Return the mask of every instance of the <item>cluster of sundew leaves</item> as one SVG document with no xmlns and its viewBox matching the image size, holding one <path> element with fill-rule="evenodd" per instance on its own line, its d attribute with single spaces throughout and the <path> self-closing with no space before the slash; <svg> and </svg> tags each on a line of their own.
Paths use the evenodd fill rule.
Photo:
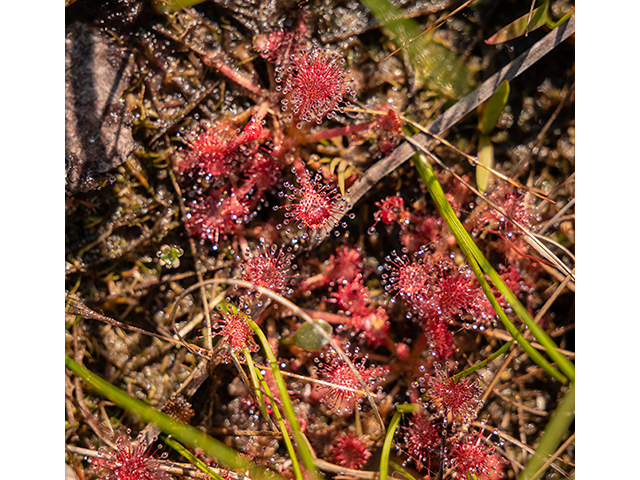
<svg viewBox="0 0 640 480">
<path fill-rule="evenodd" d="M 165 471 L 159 468 L 162 463 L 160 458 L 156 458 L 155 451 L 152 452 L 144 440 L 136 443 L 131 441 L 130 431 L 118 433 L 115 443 L 115 448 L 101 447 L 98 452 L 98 456 L 92 460 L 93 470 L 106 480 L 171 480 L 171 476 Z M 166 458 L 167 454 L 163 453 L 161 458 Z"/>
<path fill-rule="evenodd" d="M 345 209 L 346 203 L 338 188 L 324 182 L 321 175 L 317 174 L 311 177 L 308 171 L 304 169 L 300 172 L 295 167 L 293 171 L 296 175 L 298 187 L 286 181 L 284 185 L 290 192 L 280 191 L 279 196 L 289 201 L 285 205 L 274 207 L 274 210 L 285 209 L 284 220 L 276 228 L 292 223 L 303 231 L 302 238 L 306 240 L 313 231 L 314 239 L 319 239 L 334 229 L 341 219 Z M 346 227 L 346 222 L 342 222 L 341 226 Z"/>
<path fill-rule="evenodd" d="M 298 118 L 297 128 L 301 128 L 304 122 L 314 122 L 320 125 L 324 118 L 331 119 L 336 117 L 337 112 L 343 111 L 343 99 L 352 92 L 343 67 L 344 59 L 338 57 L 337 53 L 325 51 L 318 45 L 314 45 L 310 50 L 305 50 L 292 54 L 284 72 L 280 71 L 282 67 L 276 69 L 278 76 L 275 81 L 282 82 L 280 75 L 284 74 L 285 80 L 284 86 L 281 90 L 285 97 L 282 101 L 284 112 L 290 108 L 294 118 Z"/>
<path fill-rule="evenodd" d="M 431 342 L 432 354 L 443 359 L 455 353 L 451 346 L 451 332 L 447 327 L 454 319 L 483 308 L 477 296 L 477 286 L 468 284 L 472 279 L 460 269 L 453 269 L 450 259 L 412 262 L 407 258 L 400 259 L 396 256 L 387 266 L 393 272 L 387 286 L 398 289 L 398 283 L 407 286 L 398 278 L 403 278 L 403 268 L 409 286 L 414 282 L 413 295 L 406 295 L 409 306 L 415 306 L 416 298 L 420 298 L 419 303 L 428 306 L 422 311 L 418 309 L 418 316 L 424 323 L 424 330 Z M 448 437 L 450 444 L 454 445 L 460 460 L 447 459 L 460 468 L 467 468 L 466 452 L 487 452 L 487 460 L 480 461 L 477 472 L 499 472 L 502 464 L 493 461 L 490 447 L 470 445 L 459 439 L 460 428 L 472 421 L 481 405 L 478 400 L 481 392 L 476 381 L 469 379 L 454 381 L 443 369 L 436 369 L 434 376 L 424 375 L 411 386 L 429 394 L 429 400 L 424 405 L 436 411 L 424 422 L 417 421 L 406 434 L 407 451 L 415 452 L 416 465 L 422 467 L 427 459 L 430 466 L 435 443 L 428 441 L 426 451 L 415 447 L 418 441 L 424 442 L 425 433 L 418 430 L 430 422 L 438 422 L 457 430 Z M 331 298 L 343 312 L 356 317 L 368 309 L 369 294 L 362 280 L 362 258 L 357 251 L 345 247 L 338 250 L 325 265 L 322 279 L 315 279 L 319 285 L 328 285 L 331 290 Z M 324 382 L 314 387 L 323 404 L 337 415 L 351 414 L 362 399 L 361 386 L 353 371 L 330 349 L 314 358 L 317 366 L 315 376 Z M 283 282 L 270 280 L 260 285 L 269 289 L 291 292 L 285 285 L 288 280 L 285 269 L 278 273 L 282 265 L 290 266 L 290 259 L 274 246 L 261 245 L 256 254 L 249 254 L 243 266 L 244 276 L 253 266 L 269 271 Z M 349 436 L 336 443 L 334 458 L 351 465 L 357 464 L 348 460 L 349 454 L 339 452 L 362 448 L 365 452 L 370 440 L 366 437 L 359 439 Z M 354 362 L 354 368 L 371 388 L 379 381 L 384 381 L 382 370 L 373 366 L 365 367 L 367 360 L 366 354 Z M 441 327 L 438 333 L 445 336 L 438 339 L 433 326 Z M 250 346 L 246 338 L 242 338 L 243 347 Z M 254 276 L 255 284 L 260 284 L 260 276 Z M 351 328 L 358 331 L 352 321 Z M 450 275 L 453 281 L 447 281 Z"/>
<path fill-rule="evenodd" d="M 261 152 L 267 151 L 271 154 L 259 156 L 260 161 L 247 167 L 246 159 L 234 159 L 233 148 L 226 152 L 219 163 L 203 161 L 191 162 L 203 170 L 195 175 L 199 187 L 204 190 L 210 188 L 206 195 L 211 199 L 202 206 L 193 203 L 189 204 L 189 217 L 201 218 L 218 216 L 224 221 L 208 226 L 203 219 L 193 223 L 204 224 L 191 232 L 195 237 L 204 235 L 205 240 L 216 246 L 224 240 L 226 236 L 232 237 L 241 235 L 243 226 L 252 218 L 252 214 L 247 212 L 247 202 L 254 202 L 260 195 L 254 195 L 255 191 L 266 191 L 281 180 L 287 161 L 283 161 L 278 155 L 272 155 L 273 151 L 266 135 L 265 138 L 248 140 L 255 143 L 247 150 L 257 150 Z M 361 306 L 365 304 L 368 296 L 362 277 L 357 276 L 349 283 L 338 284 L 329 291 L 330 297 L 336 301 L 336 305 L 345 313 L 352 315 L 362 311 Z M 297 53 L 288 58 L 290 62 L 286 71 L 297 75 L 297 70 L 290 65 L 304 65 L 315 59 L 318 63 L 315 71 L 319 72 L 328 79 L 334 74 L 334 68 L 342 62 L 336 62 L 335 54 L 327 54 L 319 52 L 311 56 L 308 51 L 295 49 Z M 308 208 L 310 204 L 318 208 L 318 212 L 309 214 L 309 224 L 290 218 L 291 222 L 300 227 L 305 233 L 313 231 L 315 227 L 323 224 L 316 219 L 336 218 L 331 215 L 327 216 L 326 201 L 307 202 L 302 208 L 295 205 L 299 203 L 304 203 L 303 196 L 293 194 L 287 199 L 293 206 L 289 209 Z M 291 90 L 285 93 L 293 98 L 301 99 L 296 115 L 300 117 L 296 127 L 304 127 L 303 121 L 320 123 L 323 119 L 318 117 L 317 112 L 306 112 L 307 117 L 303 118 L 304 111 L 302 99 L 314 97 L 300 94 L 294 95 L 293 90 L 296 85 L 300 86 L 305 84 L 293 76 L 285 82 L 285 87 L 291 83 Z M 423 230 L 417 228 L 410 232 L 408 228 L 402 230 L 401 241 L 411 251 L 416 250 L 409 246 L 424 241 L 431 224 L 435 223 L 434 231 L 440 225 L 425 216 Z M 425 330 L 430 337 L 435 337 L 439 334 L 446 336 L 445 332 L 451 334 L 449 316 L 445 320 L 437 321 L 433 319 L 425 324 Z M 414 227 L 416 223 L 413 218 L 402 215 L 405 211 L 402 205 L 396 205 L 397 212 L 392 212 L 383 223 L 387 224 L 391 223 L 395 214 L 397 222 L 405 227 Z M 245 178 L 240 175 L 243 170 L 251 173 L 244 189 L 226 180 L 227 176 L 235 176 L 241 181 Z M 284 50 L 291 51 L 296 42 L 290 39 L 301 38 L 299 33 L 288 35 L 283 35 L 280 44 L 287 46 Z M 449 344 L 448 349 L 440 346 L 440 350 L 449 353 L 435 353 L 439 358 L 446 358 L 455 352 Z M 458 463 L 465 465 L 464 452 L 470 448 L 456 448 Z M 199 148 L 195 139 L 192 145 L 193 150 L 202 149 L 207 142 L 215 144 L 217 140 L 206 137 Z M 276 290 L 280 284 L 278 280 L 266 280 L 262 286 Z M 325 119 L 334 115 L 339 109 L 340 101 L 335 101 L 333 110 L 323 115 Z M 445 340 L 438 341 L 431 339 L 432 352 L 436 352 L 439 345 L 444 345 Z M 334 460 L 338 463 L 347 457 L 336 450 Z M 245 336 L 242 345 L 254 349 L 249 336 Z M 241 130 L 230 127 L 235 132 L 236 138 L 242 136 Z M 271 246 L 255 256 L 259 257 L 267 251 L 271 251 L 275 246 Z M 242 151 L 241 156 L 247 151 L 245 144 L 237 149 Z M 232 136 L 227 138 L 226 144 L 235 144 Z M 432 305 L 421 305 L 425 310 L 434 309 Z M 282 65 L 288 63 L 279 59 L 275 64 Z M 288 286 L 282 292 L 288 294 L 292 294 Z M 317 191 L 312 189 L 310 197 L 317 195 Z M 289 189 L 298 193 L 303 183 L 299 183 L 298 190 Z M 484 473 L 478 468 L 471 473 Z M 468 445 L 475 445 L 476 441 L 469 440 Z M 357 298 L 348 298 L 354 291 Z M 346 449 L 348 440 L 341 444 Z M 328 221 L 326 226 L 330 229 L 332 224 Z M 223 335 L 230 339 L 233 335 Z M 311 178 L 312 174 L 307 174 L 307 178 Z M 218 145 L 214 148 L 224 148 Z M 227 319 L 221 325 L 231 320 Z M 357 368 L 362 366 L 362 361 Z"/>
<path fill-rule="evenodd" d="M 269 103 L 264 103 L 243 129 L 233 129 L 228 121 L 222 120 L 200 132 L 187 132 L 185 139 L 189 147 L 180 158 L 177 167 L 187 191 L 187 226 L 191 235 L 213 244 L 215 250 L 222 238 L 234 234 L 239 235 L 244 224 L 251 220 L 269 192 L 275 187 L 281 197 L 287 200 L 286 205 L 275 206 L 273 210 L 286 209 L 282 226 L 292 222 L 302 230 L 302 238 L 307 239 L 313 231 L 316 239 L 321 238 L 336 227 L 347 205 L 345 199 L 337 189 L 325 182 L 319 174 L 312 175 L 300 162 L 295 140 L 295 132 L 281 130 L 283 123 L 295 122 L 298 130 L 308 123 L 320 124 L 325 120 L 333 120 L 348 102 L 346 98 L 355 94 L 344 68 L 344 61 L 337 52 L 321 46 L 315 42 L 306 42 L 306 27 L 302 21 L 291 31 L 275 30 L 256 39 L 256 47 L 264 59 L 273 66 L 276 77 L 275 91 L 281 95 L 281 112 L 293 111 L 276 121 L 271 129 L 265 126 Z M 360 128 L 380 131 L 381 148 L 387 149 L 397 143 L 397 135 L 402 126 L 398 114 L 390 108 L 379 119 L 362 124 Z M 286 180 L 284 167 L 293 164 L 297 186 Z M 195 176 L 197 186 L 191 185 Z"/>
<path fill-rule="evenodd" d="M 502 478 L 505 462 L 499 455 L 495 454 L 495 445 L 489 442 L 489 436 L 483 439 L 483 429 L 478 429 L 474 435 L 470 434 L 474 429 L 472 423 L 482 405 L 480 398 L 482 392 L 477 381 L 469 378 L 457 379 L 450 375 L 446 367 L 441 364 L 434 364 L 434 374 L 425 374 L 412 384 L 421 394 L 419 402 L 421 408 L 408 417 L 408 426 L 400 426 L 399 433 L 400 440 L 397 445 L 398 451 L 406 455 L 405 467 L 410 463 L 420 472 L 437 471 L 441 464 L 447 465 L 452 471 L 453 478 L 467 478 L 468 473 L 485 480 Z M 421 372 L 427 370 L 422 365 Z"/>
<path fill-rule="evenodd" d="M 274 243 L 268 246 L 262 237 L 261 242 L 257 249 L 253 251 L 249 250 L 245 253 L 247 258 L 241 263 L 242 273 L 242 280 L 246 281 L 259 287 L 263 287 L 276 293 L 287 296 L 292 294 L 293 292 L 289 285 L 291 278 L 291 272 L 295 267 L 292 263 L 292 255 L 286 252 L 284 244 L 278 248 Z"/>
<path fill-rule="evenodd" d="M 322 402 L 338 415 L 350 414 L 357 408 L 363 396 L 360 381 L 357 376 L 356 372 L 370 389 L 378 382 L 384 381 L 383 370 L 377 366 L 373 365 L 366 366 L 367 362 L 367 355 L 354 359 L 360 353 L 357 347 L 353 352 L 349 351 L 350 344 L 345 345 L 347 355 L 352 360 L 353 370 L 330 346 L 326 352 L 321 352 L 314 360 L 316 364 L 316 376 L 327 383 L 317 384 L 317 390 Z"/>
</svg>

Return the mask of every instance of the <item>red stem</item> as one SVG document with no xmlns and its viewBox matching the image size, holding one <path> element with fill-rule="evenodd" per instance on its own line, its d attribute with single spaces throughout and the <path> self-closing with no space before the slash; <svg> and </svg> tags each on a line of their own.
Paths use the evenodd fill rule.
<svg viewBox="0 0 640 480">
<path fill-rule="evenodd" d="M 300 138 L 297 143 L 300 144 L 314 143 L 323 140 L 335 137 L 356 133 L 370 128 L 376 121 L 372 121 L 359 124 L 340 127 L 322 131 L 312 134 L 306 135 Z"/>
</svg>

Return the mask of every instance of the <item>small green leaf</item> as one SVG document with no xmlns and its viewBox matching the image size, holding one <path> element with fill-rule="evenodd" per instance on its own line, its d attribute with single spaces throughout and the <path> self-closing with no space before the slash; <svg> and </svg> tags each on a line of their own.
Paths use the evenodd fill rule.
<svg viewBox="0 0 640 480">
<path fill-rule="evenodd" d="M 484 194 L 488 187 L 491 179 L 491 174 L 489 170 L 483 167 L 493 168 L 494 158 L 494 149 L 491 141 L 485 134 L 480 134 L 478 148 L 478 161 L 479 165 L 476 166 L 476 182 L 480 193 Z"/>
<path fill-rule="evenodd" d="M 542 5 L 531 12 L 531 19 L 529 22 L 529 13 L 526 14 L 503 28 L 498 32 L 485 41 L 486 44 L 493 45 L 505 42 L 517 38 L 546 24 L 552 22 L 549 16 L 549 2 L 547 1 Z"/>
<path fill-rule="evenodd" d="M 318 350 L 325 346 L 328 342 L 317 330 L 312 323 L 304 323 L 294 334 L 292 343 L 297 346 L 305 350 L 310 351 Z M 332 326 L 325 321 L 321 320 L 316 320 L 319 326 L 330 335 L 332 334 Z"/>
<path fill-rule="evenodd" d="M 168 268 L 175 268 L 179 267 L 180 263 L 179 257 L 180 258 L 184 252 L 179 246 L 170 246 L 165 244 L 161 248 L 155 255 L 159 258 L 159 262 L 161 266 L 165 266 Z"/>
<path fill-rule="evenodd" d="M 507 80 L 504 80 L 496 90 L 488 101 L 480 122 L 480 128 L 481 132 L 487 135 L 493 130 L 508 99 L 510 91 L 510 86 Z"/>
</svg>

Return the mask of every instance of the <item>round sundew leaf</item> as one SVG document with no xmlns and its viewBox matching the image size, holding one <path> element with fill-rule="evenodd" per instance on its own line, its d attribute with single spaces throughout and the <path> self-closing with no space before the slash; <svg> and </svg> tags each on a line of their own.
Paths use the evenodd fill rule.
<svg viewBox="0 0 640 480">
<path fill-rule="evenodd" d="M 305 323 L 297 330 L 293 337 L 293 344 L 305 350 L 312 351 L 318 350 L 325 346 L 328 342 L 326 338 L 321 334 L 313 324 L 309 323 Z M 317 324 L 326 332 L 330 335 L 332 334 L 332 326 L 323 320 L 316 320 Z"/>
</svg>

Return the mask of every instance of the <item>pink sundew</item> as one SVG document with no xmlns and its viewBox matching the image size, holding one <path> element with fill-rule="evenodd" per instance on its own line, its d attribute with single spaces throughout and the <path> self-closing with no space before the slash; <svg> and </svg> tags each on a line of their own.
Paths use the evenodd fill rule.
<svg viewBox="0 0 640 480">
<path fill-rule="evenodd" d="M 503 469 L 503 464 L 500 458 L 493 453 L 495 447 L 489 447 L 486 445 L 488 437 L 483 441 L 482 434 L 481 429 L 477 434 L 475 438 L 470 434 L 465 436 L 462 442 L 458 442 L 452 450 L 451 456 L 455 461 L 455 471 L 457 478 L 467 479 L 469 474 L 473 474 L 480 480 L 498 480 Z"/>
<path fill-rule="evenodd" d="M 231 171 L 233 158 L 229 154 L 231 150 L 231 140 L 233 136 L 231 125 L 226 124 L 217 124 L 217 125 L 206 127 L 200 134 L 190 134 L 191 138 L 187 140 L 190 146 L 190 150 L 184 155 L 178 165 L 178 171 L 182 172 L 191 171 L 197 171 L 201 174 L 216 178 L 221 177 L 225 177 Z"/>
<path fill-rule="evenodd" d="M 256 252 L 249 253 L 247 260 L 242 264 L 242 279 L 258 286 L 266 288 L 278 294 L 289 294 L 290 290 L 287 286 L 290 276 L 288 273 L 291 266 L 291 256 L 285 253 L 282 247 L 279 250 L 276 245 L 272 245 L 268 246 L 263 244 L 258 248 Z"/>
<path fill-rule="evenodd" d="M 447 322 L 437 319 L 432 319 L 425 322 L 423 327 L 427 337 L 432 355 L 442 360 L 449 358 L 455 351 L 453 344 L 453 334 L 449 329 Z"/>
<path fill-rule="evenodd" d="M 510 220 L 514 220 L 527 229 L 531 229 L 535 221 L 535 214 L 533 213 L 531 203 L 526 200 L 524 194 L 520 194 L 506 187 L 500 187 L 491 193 L 489 197 L 493 202 L 499 206 L 506 216 L 491 207 L 487 205 L 485 213 L 479 217 L 479 224 L 478 229 L 483 230 L 493 229 L 511 238 L 515 232 L 520 232 L 520 229 Z"/>
<path fill-rule="evenodd" d="M 437 452 L 441 441 L 441 437 L 440 432 L 433 423 L 430 418 L 423 413 L 416 413 L 409 422 L 409 427 L 402 427 L 404 440 L 403 444 L 406 451 L 416 464 L 416 468 L 420 471 L 425 467 L 430 468 L 431 455 Z"/>
<path fill-rule="evenodd" d="M 361 391 L 362 387 L 354 371 L 335 353 L 327 355 L 321 354 L 319 359 L 315 359 L 317 366 L 316 372 L 322 379 L 332 385 L 319 385 L 317 389 L 321 395 L 321 401 L 327 405 L 338 414 L 347 414 L 352 412 L 358 399 L 362 398 L 362 393 L 355 391 Z M 352 361 L 354 367 L 369 389 L 381 378 L 379 369 L 373 366 L 365 367 L 367 355 L 359 360 Z"/>
<path fill-rule="evenodd" d="M 191 236 L 200 238 L 202 242 L 209 241 L 214 244 L 216 250 L 221 237 L 235 233 L 250 217 L 249 203 L 245 200 L 239 198 L 233 191 L 220 194 L 214 190 L 211 194 L 192 202 L 187 208 L 186 226 Z"/>
<path fill-rule="evenodd" d="M 159 469 L 160 461 L 153 457 L 144 441 L 133 444 L 128 434 L 121 434 L 116 441 L 115 450 L 107 449 L 103 447 L 99 450 L 99 457 L 93 461 L 93 464 L 105 480 L 169 480 L 172 478 L 164 471 Z"/>
<path fill-rule="evenodd" d="M 274 63 L 278 67 L 284 64 L 290 59 L 291 55 L 295 55 L 302 49 L 301 45 L 305 42 L 305 39 L 308 35 L 308 28 L 305 22 L 305 16 L 303 11 L 303 14 L 293 29 L 294 30 L 275 30 L 256 36 L 254 44 L 255 48 L 263 58 L 270 62 Z"/>
<path fill-rule="evenodd" d="M 229 363 L 232 356 L 242 352 L 245 348 L 252 352 L 256 352 L 260 349 L 253 338 L 254 333 L 247 321 L 246 315 L 239 311 L 235 313 L 231 312 L 226 312 L 222 314 L 222 318 L 215 326 L 215 334 L 225 338 L 224 345 L 228 348 L 222 351 L 221 358 L 225 363 Z"/>
<path fill-rule="evenodd" d="M 360 275 L 364 266 L 362 252 L 356 248 L 344 246 L 337 248 L 335 254 L 331 255 L 327 263 L 325 276 L 328 283 L 343 281 L 352 282 L 356 277 Z"/>
<path fill-rule="evenodd" d="M 390 326 L 385 308 L 381 306 L 376 307 L 370 303 L 369 290 L 364 284 L 362 275 L 358 274 L 355 279 L 349 282 L 344 279 L 335 291 L 331 293 L 331 300 L 336 302 L 337 306 L 348 315 L 347 317 L 346 326 L 352 328 L 358 336 L 372 346 L 379 346 L 388 343 L 388 334 Z"/>
<path fill-rule="evenodd" d="M 275 160 L 268 154 L 261 152 L 257 152 L 250 160 L 246 167 L 247 182 L 255 189 L 255 195 L 260 195 L 274 186 L 280 177 L 280 168 Z"/>
<path fill-rule="evenodd" d="M 443 415 L 447 420 L 456 423 L 466 424 L 472 421 L 477 416 L 477 412 L 482 405 L 481 397 L 482 391 L 477 382 L 467 377 L 457 380 L 453 377 L 449 377 L 448 372 L 442 367 L 437 367 L 435 377 L 429 377 L 422 382 L 427 384 L 426 392 L 439 414 Z"/>
<path fill-rule="evenodd" d="M 361 273 L 354 280 L 350 281 L 345 280 L 337 287 L 336 291 L 331 293 L 331 298 L 341 310 L 353 316 L 367 315 L 369 307 L 369 290 L 365 287 Z"/>
<path fill-rule="evenodd" d="M 399 295 L 412 305 L 417 305 L 427 300 L 430 278 L 430 272 L 429 265 L 422 259 L 411 261 L 405 255 L 401 258 L 396 255 L 386 258 L 391 265 L 386 268 L 391 271 L 388 277 L 387 290 L 396 291 L 395 296 Z"/>
<path fill-rule="evenodd" d="M 389 318 L 384 307 L 380 306 L 376 308 L 370 307 L 365 313 L 351 317 L 349 324 L 355 331 L 361 339 L 365 340 L 370 346 L 375 347 L 382 345 L 387 345 L 389 341 L 389 333 L 390 327 Z"/>
<path fill-rule="evenodd" d="M 332 442 L 333 448 L 332 458 L 333 462 L 346 468 L 357 470 L 361 468 L 365 465 L 372 454 L 369 448 L 373 442 L 364 436 L 359 437 L 354 433 L 344 433 Z"/>
<path fill-rule="evenodd" d="M 460 317 L 471 317 L 472 323 L 481 325 L 490 321 L 491 313 L 485 307 L 484 299 L 486 298 L 483 291 L 469 269 L 455 266 L 451 260 L 443 260 L 435 265 L 430 274 L 430 292 L 427 305 L 423 305 L 423 311 L 428 317 L 450 322 Z"/>
<path fill-rule="evenodd" d="M 309 51 L 304 51 L 291 56 L 291 61 L 284 71 L 286 78 L 282 93 L 286 96 L 282 101 L 284 111 L 290 107 L 295 117 L 299 118 L 298 128 L 302 128 L 302 122 L 310 122 L 314 121 L 319 125 L 325 116 L 330 119 L 336 117 L 336 112 L 341 111 L 345 96 L 351 94 L 351 89 L 347 80 L 343 67 L 344 60 L 340 59 L 334 54 L 327 52 L 318 47 L 316 47 Z"/>
<path fill-rule="evenodd" d="M 261 108 L 251 118 L 242 130 L 238 130 L 230 121 L 224 121 L 199 128 L 185 135 L 185 142 L 189 145 L 189 149 L 180 155 L 176 167 L 176 171 L 181 174 L 183 180 L 194 176 L 215 188 L 222 188 L 228 182 L 235 186 L 236 182 L 242 177 L 244 172 L 249 172 L 249 180 L 258 178 L 250 175 L 261 175 L 263 167 L 270 167 L 270 160 L 262 145 L 262 141 L 268 139 L 271 135 L 270 131 L 264 128 L 264 117 L 267 111 L 267 106 Z M 262 194 L 264 189 L 257 188 L 258 196 Z M 266 177 L 271 180 L 272 175 Z"/>
<path fill-rule="evenodd" d="M 376 202 L 375 205 L 380 209 L 373 213 L 376 224 L 381 221 L 387 225 L 400 221 L 401 217 L 405 210 L 404 201 L 401 197 L 395 196 L 388 196 L 380 202 Z"/>
<path fill-rule="evenodd" d="M 290 190 L 290 195 L 280 191 L 280 196 L 284 197 L 291 202 L 283 206 L 275 206 L 275 210 L 284 208 L 286 210 L 283 224 L 287 225 L 292 222 L 304 231 L 303 238 L 307 238 L 310 232 L 316 232 L 316 238 L 320 237 L 321 232 L 327 233 L 333 229 L 341 218 L 345 205 L 344 199 L 338 189 L 322 182 L 321 175 L 317 174 L 311 179 L 308 172 L 302 168 L 302 173 L 297 173 L 298 187 L 293 186 L 289 182 L 285 182 L 285 186 Z"/>
</svg>

